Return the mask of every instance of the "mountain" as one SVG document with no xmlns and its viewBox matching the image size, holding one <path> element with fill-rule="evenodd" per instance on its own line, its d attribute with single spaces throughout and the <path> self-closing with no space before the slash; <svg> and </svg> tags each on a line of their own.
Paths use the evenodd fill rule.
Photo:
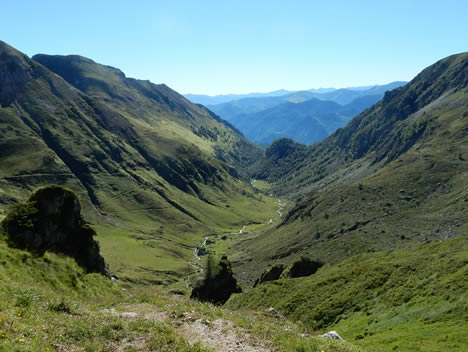
<svg viewBox="0 0 468 352">
<path fill-rule="evenodd" d="M 369 96 L 378 96 L 382 97 L 386 90 L 390 90 L 405 84 L 407 82 L 393 82 L 386 85 L 367 87 L 361 90 L 357 89 L 334 89 L 314 90 L 290 92 L 280 96 L 250 97 L 228 101 L 224 103 L 210 104 L 206 106 L 227 121 L 231 121 L 236 116 L 246 114 L 255 113 L 287 102 L 296 103 L 300 103 L 312 99 L 327 100 L 335 102 L 341 105 L 346 105 L 358 98 Z"/>
<path fill-rule="evenodd" d="M 251 168 L 253 177 L 275 182 L 277 194 L 297 199 L 280 225 L 249 243 L 245 240 L 242 248 L 254 258 L 293 258 L 306 253 L 326 262 L 334 262 L 357 253 L 412 246 L 429 241 L 439 241 L 468 233 L 467 210 L 468 192 L 464 181 L 468 175 L 468 104 L 468 52 L 446 58 L 427 68 L 406 85 L 386 93 L 382 100 L 350 121 L 344 128 L 338 130 L 323 141 L 307 147 L 284 140 L 277 141 L 267 149 L 265 158 Z"/>
<path fill-rule="evenodd" d="M 369 94 L 382 94 L 387 90 L 393 89 L 406 83 L 407 82 L 392 82 L 391 84 L 383 85 L 359 86 L 339 89 L 333 88 L 323 88 L 311 89 L 304 91 L 291 91 L 283 89 L 270 92 L 262 93 L 235 94 L 215 95 L 214 96 L 199 94 L 184 94 L 184 97 L 196 104 L 200 104 L 208 106 L 216 105 L 246 99 L 253 98 L 280 97 L 286 95 L 293 95 L 296 93 L 302 94 L 303 92 L 312 93 L 311 97 L 314 97 L 320 99 L 322 94 L 328 94 L 322 98 L 325 100 L 332 100 L 341 103 L 340 100 L 344 100 L 344 104 L 348 103 L 352 100 L 360 96 L 359 91 L 368 91 Z M 335 94 L 331 94 L 337 90 L 340 91 Z M 375 93 L 371 93 L 371 89 L 375 91 Z"/>
<path fill-rule="evenodd" d="M 324 138 L 339 128 L 344 126 L 350 119 L 375 103 L 383 97 L 385 91 L 400 86 L 406 82 L 395 82 L 382 86 L 374 86 L 363 89 L 340 89 L 329 92 L 316 93 L 309 91 L 301 91 L 276 97 L 247 98 L 216 105 L 209 105 L 208 108 L 238 128 L 247 138 L 256 143 L 267 145 L 277 138 L 291 138 L 300 143 L 311 144 Z"/>
<path fill-rule="evenodd" d="M 192 102 L 197 104 L 208 105 L 212 105 L 224 103 L 235 100 L 243 99 L 246 98 L 261 97 L 280 96 L 291 93 L 291 91 L 281 89 L 275 91 L 263 93 L 234 94 L 217 95 L 213 96 L 206 95 L 200 94 L 184 94 L 184 97 Z"/>
<path fill-rule="evenodd" d="M 400 81 L 396 81 L 383 85 L 379 85 L 368 87 L 360 87 L 339 89 L 334 91 L 324 93 L 319 95 L 313 96 L 318 99 L 325 100 L 330 100 L 343 105 L 349 104 L 349 103 L 358 98 L 366 96 L 375 96 L 380 95 L 382 98 L 386 91 L 389 91 L 402 86 L 408 82 Z"/>
<path fill-rule="evenodd" d="M 248 141 L 227 123 L 202 106 L 196 106 L 168 87 L 126 77 L 121 71 L 80 56 L 60 56 L 36 55 L 31 59 L 5 43 L 0 41 L 0 218 L 4 217 L 10 205 L 27 199 L 31 191 L 42 185 L 55 184 L 66 186 L 77 193 L 83 206 L 84 218 L 95 225 L 103 254 L 112 273 L 129 280 L 151 282 L 171 282 L 191 270 L 187 262 L 192 256 L 192 250 L 205 234 L 255 221 L 262 221 L 267 215 L 261 213 L 270 207 L 247 186 L 245 169 L 260 155 L 260 150 Z M 233 206 L 238 203 L 256 204 L 258 210 L 253 212 Z"/>
<path fill-rule="evenodd" d="M 321 100 L 313 98 L 300 103 L 284 103 L 268 109 L 255 113 L 235 116 L 229 121 L 234 125 L 250 140 L 258 144 L 267 145 L 279 138 L 290 138 L 297 142 L 309 145 L 314 143 L 323 139 L 332 133 L 337 129 L 346 125 L 349 120 L 356 115 L 372 105 L 380 99 L 380 95 L 370 95 L 364 97 L 358 98 L 349 104 L 343 106 L 331 101 Z"/>
<path fill-rule="evenodd" d="M 299 321 L 314 331 L 339 331 L 346 339 L 375 350 L 432 351 L 467 349 L 466 329 L 468 216 L 468 65 L 468 52 L 445 58 L 424 70 L 406 85 L 386 93 L 383 99 L 351 120 L 348 124 L 320 142 L 308 147 L 288 139 L 279 139 L 266 149 L 264 159 L 250 168 L 256 184 L 283 199 L 279 204 L 280 223 L 260 230 L 246 230 L 241 239 L 231 241 L 227 252 L 238 280 L 245 285 L 250 285 L 276 268 L 281 268 L 306 259 L 326 263 L 309 277 L 285 278 L 262 283 L 240 295 L 235 295 L 226 303 L 230 308 L 262 310 L 272 306 L 288 318 Z"/>
</svg>

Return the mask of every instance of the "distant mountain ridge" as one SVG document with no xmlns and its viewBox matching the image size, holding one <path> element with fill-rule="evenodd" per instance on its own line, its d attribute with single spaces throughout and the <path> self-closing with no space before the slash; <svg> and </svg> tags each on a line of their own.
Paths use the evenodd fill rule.
<svg viewBox="0 0 468 352">
<path fill-rule="evenodd" d="M 194 103 L 205 105 L 213 105 L 225 103 L 236 100 L 248 98 L 274 97 L 301 92 L 307 92 L 321 94 L 330 93 L 337 90 L 359 91 L 372 89 L 379 90 L 378 88 L 388 86 L 385 84 L 383 85 L 379 85 L 359 86 L 343 88 L 313 88 L 306 90 L 294 90 L 294 91 L 282 89 L 269 92 L 260 93 L 260 92 L 241 94 L 221 94 L 217 95 L 195 94 L 183 94 L 187 99 Z M 392 82 L 398 84 L 407 82 Z M 324 100 L 330 100 L 329 98 Z"/>
<path fill-rule="evenodd" d="M 300 91 L 279 96 L 270 97 L 252 97 L 214 105 L 209 105 L 208 108 L 238 128 L 247 138 L 256 143 L 267 145 L 277 138 L 289 138 L 308 145 L 321 140 L 339 128 L 344 126 L 350 119 L 375 103 L 382 98 L 385 92 L 405 84 L 405 82 L 393 82 L 387 85 L 347 89 L 339 89 L 322 93 L 316 93 L 308 91 Z"/>
</svg>

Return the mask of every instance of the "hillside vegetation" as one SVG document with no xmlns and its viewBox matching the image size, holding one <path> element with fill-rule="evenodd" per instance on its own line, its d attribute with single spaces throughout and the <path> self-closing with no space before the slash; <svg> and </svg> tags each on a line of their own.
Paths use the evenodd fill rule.
<svg viewBox="0 0 468 352">
<path fill-rule="evenodd" d="M 309 351 L 324 350 L 332 352 L 358 352 L 364 350 L 349 343 L 303 336 L 307 331 L 302 327 L 289 321 L 280 320 L 267 313 L 235 312 L 208 304 L 191 301 L 187 297 L 171 295 L 157 287 L 139 287 L 135 289 L 125 284 L 125 291 L 121 285 L 99 274 L 87 274 L 70 258 L 48 252 L 39 257 L 25 251 L 8 247 L 4 237 L 0 235 L 0 351 L 11 352 L 62 351 L 79 352 L 114 351 L 137 352 L 150 351 L 163 352 L 206 352 L 219 350 L 219 341 L 226 348 L 238 348 L 250 351 Z"/>
<path fill-rule="evenodd" d="M 242 309 L 258 309 L 273 306 L 288 317 L 300 321 L 309 327 L 320 331 L 337 330 L 346 339 L 375 351 L 440 351 L 444 350 L 465 351 L 468 344 L 468 335 L 466 334 L 468 301 L 468 235 L 459 238 L 409 249 L 357 255 L 338 264 L 325 266 L 309 277 L 266 282 L 247 292 L 232 296 L 228 303 L 228 307 Z"/>
<path fill-rule="evenodd" d="M 34 189 L 45 184 L 59 184 L 74 190 L 80 198 L 85 218 L 95 226 L 102 249 L 111 271 L 122 279 L 138 282 L 169 283 L 183 278 L 191 269 L 187 263 L 193 249 L 207 233 L 228 231 L 253 221 L 263 221 L 269 216 L 272 200 L 256 193 L 246 182 L 246 169 L 261 152 L 228 124 L 203 107 L 194 105 L 166 86 L 128 78 L 118 69 L 98 64 L 84 57 L 38 55 L 31 59 L 4 43 L 0 42 L 0 200 L 0 219 L 4 217 L 11 205 L 26 200 Z"/>
<path fill-rule="evenodd" d="M 63 56 L 36 55 L 32 59 L 0 41 L 0 220 L 4 220 L 0 233 L 0 351 L 184 351 L 317 351 L 340 352 L 377 351 L 463 351 L 467 347 L 468 217 L 468 53 L 451 56 L 431 66 L 406 85 L 386 93 L 382 99 L 321 142 L 308 147 L 285 138 L 276 141 L 263 152 L 228 123 L 201 105 L 195 105 L 164 85 L 128 78 L 119 70 L 77 55 Z M 349 341 L 329 341 L 315 335 L 335 329 Z M 343 104 L 347 91 L 324 92 Z M 313 102 L 322 113 L 335 103 Z M 189 299 L 190 294 L 196 299 L 227 304 L 223 307 Z M 305 115 L 312 105 L 297 104 Z M 205 277 L 193 290 L 191 286 L 198 277 Z M 219 293 L 220 284 L 229 290 Z"/>
</svg>

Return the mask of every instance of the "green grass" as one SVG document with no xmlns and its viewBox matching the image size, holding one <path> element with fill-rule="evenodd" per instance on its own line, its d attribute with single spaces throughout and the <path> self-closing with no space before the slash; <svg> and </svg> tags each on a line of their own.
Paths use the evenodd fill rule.
<svg viewBox="0 0 468 352">
<path fill-rule="evenodd" d="M 336 343 L 321 339 L 300 337 L 306 332 L 301 326 L 288 321 L 281 321 L 267 313 L 235 312 L 219 307 L 191 300 L 183 296 L 174 296 L 157 286 L 128 287 L 124 291 L 118 282 L 109 280 L 98 274 L 87 274 L 70 258 L 50 253 L 40 257 L 34 256 L 27 252 L 7 247 L 5 240 L 0 238 L 0 283 L 0 351 L 16 352 L 25 351 L 36 352 L 64 350 L 71 351 L 114 351 L 208 352 L 213 350 L 202 344 L 188 340 L 183 331 L 187 316 L 207 322 L 222 319 L 230 322 L 232 331 L 240 336 L 248 336 L 249 343 L 264 345 L 273 351 L 313 351 L 317 349 L 332 352 L 357 352 L 363 350 L 349 343 Z M 138 315 L 131 319 L 117 315 L 122 312 L 134 312 Z M 116 314 L 102 311 L 113 308 Z"/>
<path fill-rule="evenodd" d="M 265 283 L 245 293 L 232 296 L 227 305 L 232 308 L 251 309 L 274 307 L 294 320 L 302 322 L 305 326 L 318 331 L 337 330 L 345 339 L 370 349 L 380 351 L 391 351 L 395 348 L 406 351 L 419 351 L 466 350 L 468 343 L 466 328 L 468 293 L 468 286 L 466 278 L 468 274 L 468 236 L 464 236 L 439 243 L 423 245 L 415 248 L 358 255 L 337 264 L 324 266 L 315 274 L 306 278 L 286 279 Z"/>
<path fill-rule="evenodd" d="M 272 189 L 272 185 L 269 183 L 263 180 L 252 180 L 252 182 L 251 182 L 253 186 L 262 191 L 264 191 L 266 192 Z"/>
</svg>

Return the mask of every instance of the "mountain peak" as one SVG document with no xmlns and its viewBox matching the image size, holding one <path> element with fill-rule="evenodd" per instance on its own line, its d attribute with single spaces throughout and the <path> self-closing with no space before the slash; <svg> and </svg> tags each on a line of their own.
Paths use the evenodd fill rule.
<svg viewBox="0 0 468 352">
<path fill-rule="evenodd" d="M 31 61 L 28 57 L 2 41 L 0 41 L 0 82 L 3 82 L 0 86 L 0 103 L 3 107 L 9 105 L 16 97 L 17 93 L 33 76 L 33 66 Z"/>
<path fill-rule="evenodd" d="M 125 79 L 125 74 L 119 69 L 109 66 L 99 64 L 88 58 L 78 55 L 54 55 L 38 54 L 33 56 L 33 60 L 38 62 L 57 74 L 63 78 L 69 83 L 81 90 L 85 91 L 89 88 L 89 84 L 101 86 L 106 82 L 105 86 L 112 82 L 116 83 L 120 83 L 122 79 Z"/>
</svg>

